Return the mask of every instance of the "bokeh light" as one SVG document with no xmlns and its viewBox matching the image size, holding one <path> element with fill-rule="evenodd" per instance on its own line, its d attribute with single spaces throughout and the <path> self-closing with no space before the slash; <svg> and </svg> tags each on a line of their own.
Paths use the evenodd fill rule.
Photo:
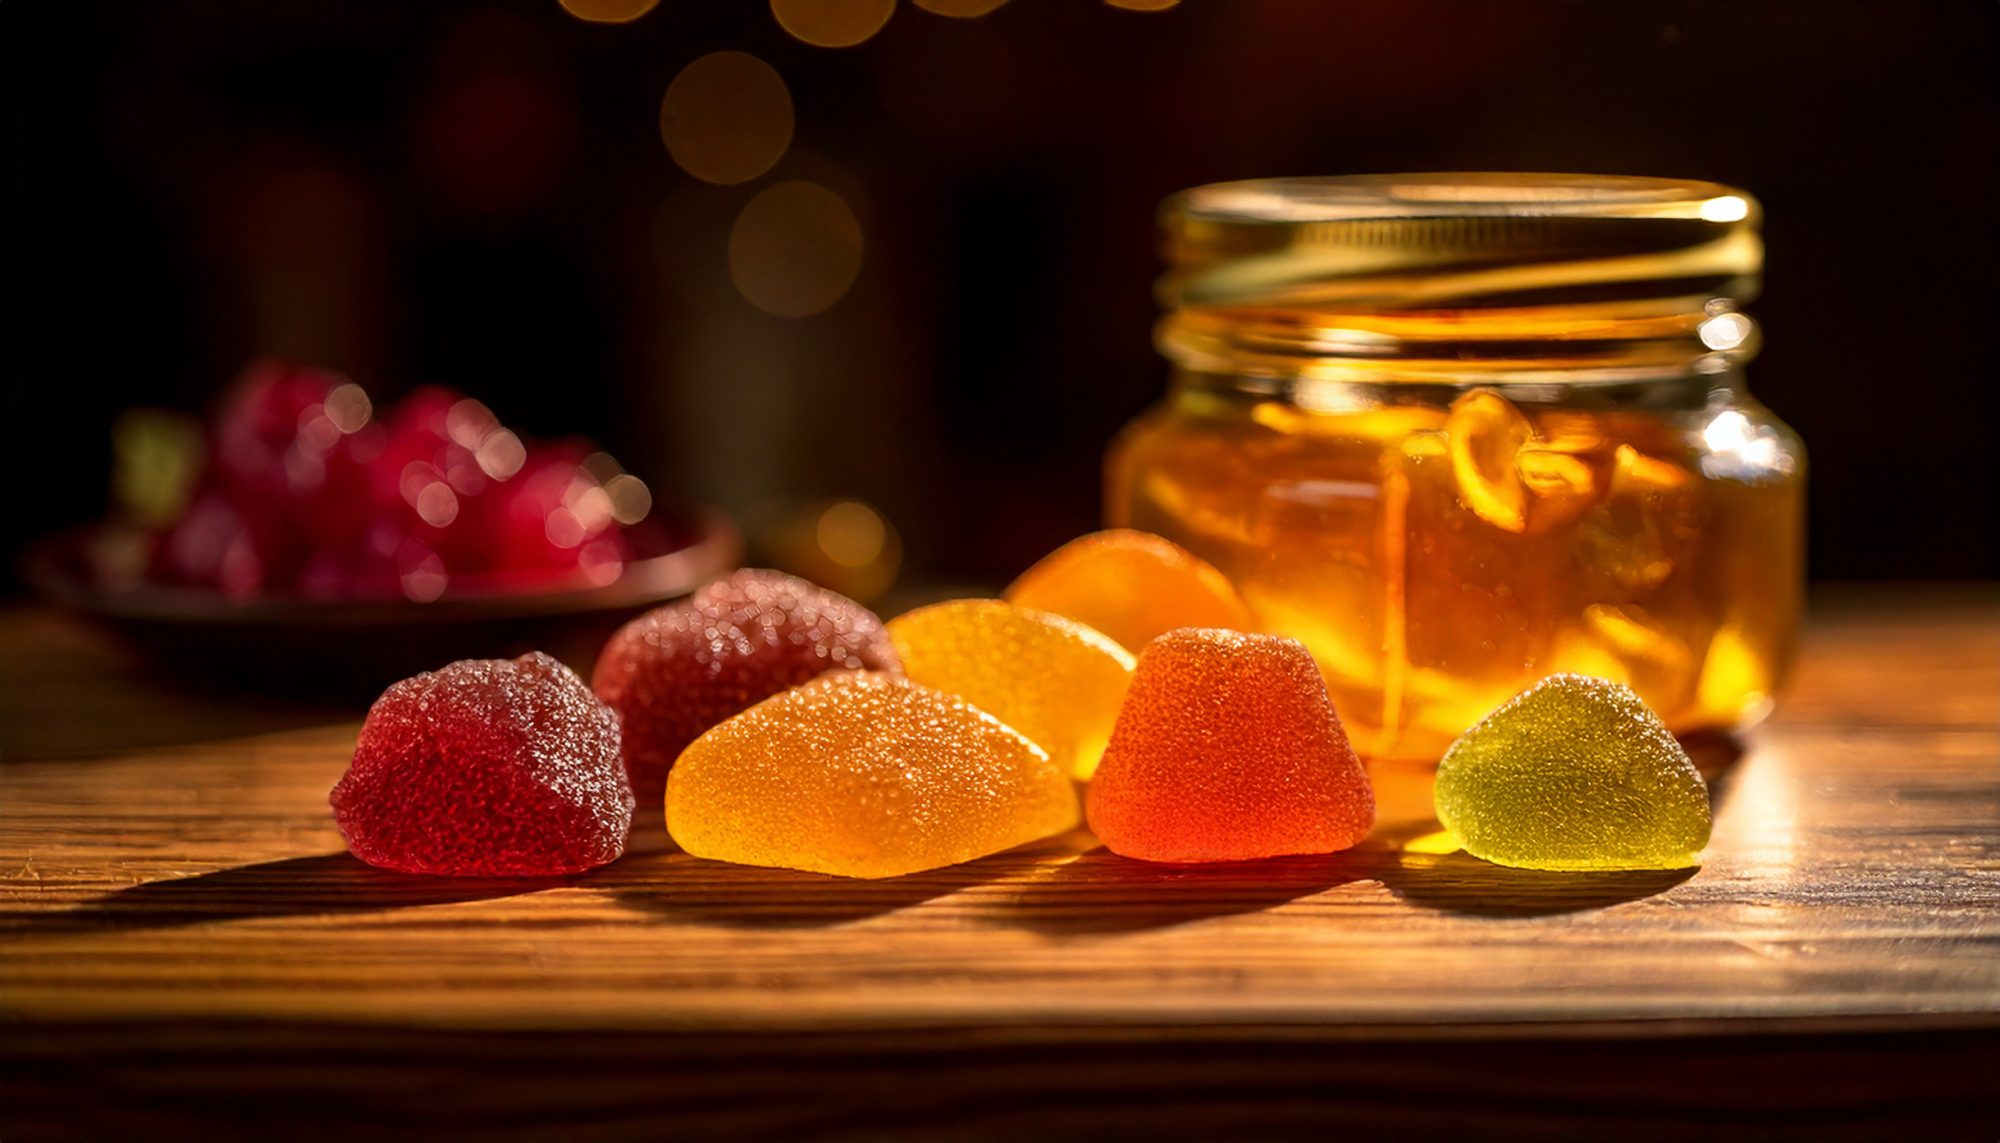
<svg viewBox="0 0 2000 1143">
<path fill-rule="evenodd" d="M 820 516 L 815 529 L 818 546 L 830 560 L 845 567 L 854 568 L 866 567 L 880 558 L 884 547 L 886 528 L 880 515 L 867 505 L 857 501 L 842 501 L 829 506 Z"/>
<path fill-rule="evenodd" d="M 526 448 L 518 435 L 502 427 L 487 434 L 474 449 L 475 462 L 486 475 L 495 480 L 507 480 L 520 471 L 526 460 Z"/>
<path fill-rule="evenodd" d="M 561 6 L 574 17 L 592 23 L 619 24 L 631 22 L 650 12 L 657 4 L 659 0 L 560 0 Z"/>
<path fill-rule="evenodd" d="M 433 551 L 416 541 L 406 541 L 397 549 L 398 583 L 405 596 L 413 602 L 428 603 L 442 596 L 450 580 L 441 558 Z"/>
<path fill-rule="evenodd" d="M 1756 329 L 1754 322 L 1745 314 L 1726 312 L 1704 320 L 1697 329 L 1698 335 L 1705 346 L 1718 352 L 1739 349 L 1754 336 Z"/>
<path fill-rule="evenodd" d="M 692 176 L 707 182 L 729 186 L 748 181 L 768 172 L 789 147 L 794 127 L 793 105 L 785 83 L 774 69 L 757 57 L 739 51 L 720 51 L 698 58 L 684 67 L 668 86 L 660 106 L 660 132 L 667 149 L 677 163 Z"/>
<path fill-rule="evenodd" d="M 1007 0 L 912 0 L 918 8 L 935 14 L 957 18 L 975 18 L 986 15 L 1003 5 Z"/>
<path fill-rule="evenodd" d="M 451 487 L 442 480 L 432 480 L 425 484 L 414 499 L 413 508 L 425 522 L 433 527 L 442 528 L 451 524 L 457 517 L 459 510 L 459 501 Z"/>
<path fill-rule="evenodd" d="M 1734 195 L 1727 195 L 1710 199 L 1702 203 L 1699 210 L 1700 217 L 1706 221 L 1722 223 L 1740 221 L 1749 215 L 1749 204 L 1744 198 Z"/>
<path fill-rule="evenodd" d="M 880 31 L 893 13 L 896 0 L 770 0 L 770 7 L 779 24 L 792 36 L 808 44 L 830 48 L 850 47 L 862 43 Z"/>
<path fill-rule="evenodd" d="M 757 557 L 773 567 L 798 575 L 866 604 L 878 599 L 892 587 L 900 570 L 903 551 L 898 532 L 874 506 L 856 499 L 818 500 L 771 506 L 761 521 L 754 512 L 749 522 Z"/>
<path fill-rule="evenodd" d="M 763 189 L 743 208 L 731 230 L 728 251 L 731 278 L 739 292 L 757 308 L 779 316 L 804 317 L 819 313 L 834 304 L 847 292 L 861 266 L 863 243 L 860 225 L 842 197 L 822 186 L 806 181 L 787 181 Z"/>
<path fill-rule="evenodd" d="M 367 424 L 372 414 L 372 403 L 363 389 L 352 382 L 346 382 L 334 388 L 327 396 L 323 404 L 324 413 L 330 424 L 341 434 L 350 434 L 356 432 Z"/>
<path fill-rule="evenodd" d="M 603 489 L 610 503 L 613 517 L 618 523 L 625 525 L 637 524 L 647 516 L 652 506 L 652 497 L 649 489 L 643 481 L 633 475 L 622 473 L 614 476 L 604 484 Z"/>
</svg>

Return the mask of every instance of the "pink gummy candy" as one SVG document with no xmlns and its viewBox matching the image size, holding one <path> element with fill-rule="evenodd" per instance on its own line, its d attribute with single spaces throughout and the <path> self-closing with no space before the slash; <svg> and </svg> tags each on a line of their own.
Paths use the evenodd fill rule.
<svg viewBox="0 0 2000 1143">
<path fill-rule="evenodd" d="M 513 876 L 573 873 L 612 861 L 622 855 L 635 801 L 621 763 L 618 718 L 572 671 L 546 654 L 534 653 L 512 660 L 466 660 L 395 683 L 374 703 L 362 728 L 351 767 L 330 793 L 334 816 L 351 852 L 367 863 L 404 872 L 456 876 Z"/>
<path fill-rule="evenodd" d="M 832 670 L 902 671 L 897 655 L 880 619 L 862 605 L 803 580 L 774 571 L 745 568 L 701 588 L 686 600 L 653 610 L 622 627 L 602 650 L 592 678 L 596 694 L 618 711 L 623 724 L 625 761 L 641 807 L 657 808 L 662 803 L 668 770 L 685 747 L 709 728 L 771 696 Z"/>
</svg>

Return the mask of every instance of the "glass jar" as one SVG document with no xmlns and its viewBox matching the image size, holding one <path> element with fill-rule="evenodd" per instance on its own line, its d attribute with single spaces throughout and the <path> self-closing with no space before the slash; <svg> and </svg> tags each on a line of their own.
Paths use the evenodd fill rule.
<svg viewBox="0 0 2000 1143">
<path fill-rule="evenodd" d="M 1166 535 L 1211 561 L 1236 583 L 1262 627 L 1308 645 L 1359 751 L 1380 758 L 1430 759 L 1499 703 L 1549 673 L 1570 671 L 1627 682 L 1678 732 L 1742 726 L 1766 714 L 1793 661 L 1800 607 L 1804 453 L 1796 435 L 1748 393 L 1740 369 L 1757 347 L 1757 327 L 1737 306 L 1755 295 L 1762 260 L 1758 205 L 1744 192 L 1703 182 L 1565 175 L 1439 174 L 1240 182 L 1193 189 L 1163 207 L 1169 261 L 1156 344 L 1174 365 L 1168 395 L 1116 438 L 1106 464 L 1109 522 Z"/>
</svg>

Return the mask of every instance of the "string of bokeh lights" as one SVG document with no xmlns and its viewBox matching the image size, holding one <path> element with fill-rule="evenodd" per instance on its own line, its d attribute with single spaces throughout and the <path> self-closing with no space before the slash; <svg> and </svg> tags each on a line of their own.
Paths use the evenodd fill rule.
<svg viewBox="0 0 2000 1143">
<path fill-rule="evenodd" d="M 741 205 L 729 234 L 727 272 L 738 294 L 762 312 L 800 319 L 823 312 L 844 297 L 860 272 L 865 244 L 861 223 L 848 202 L 834 190 L 811 180 L 791 179 L 762 188 Z M 690 176 L 721 187 L 752 183 L 774 169 L 790 148 L 795 132 L 795 107 L 785 80 L 771 64 L 745 51 L 725 50 L 706 54 L 686 64 L 668 84 L 659 108 L 659 133 L 673 161 Z M 773 18 L 786 33 L 809 46 L 837 49 L 863 44 L 887 26 L 897 0 L 767 0 Z M 590 23 L 627 24 L 651 12 L 659 0 L 558 0 L 568 14 Z M 1007 0 L 911 0 L 918 9 L 948 18 L 975 19 L 999 9 Z M 1102 0 L 1107 6 L 1132 11 L 1161 11 L 1174 7 L 1180 0 Z"/>
<path fill-rule="evenodd" d="M 865 233 L 848 200 L 818 181 L 787 177 L 757 189 L 739 207 L 728 234 L 726 270 L 737 293 L 758 310 L 782 318 L 806 318 L 827 311 L 847 294 L 862 269 Z M 695 58 L 675 73 L 660 100 L 659 134 L 672 160 L 690 177 L 718 187 L 748 186 L 772 172 L 790 149 L 796 130 L 796 107 L 784 78 L 770 63 L 746 51 L 720 50 Z M 760 545 L 776 563 L 863 601 L 874 599 L 892 584 L 903 554 L 897 532 L 875 508 L 854 499 L 788 505 L 755 530 Z M 810 46 L 841 50 L 865 43 L 883 30 L 895 12 L 896 0 L 767 0 L 771 15 L 786 34 Z M 625 24 L 647 15 L 659 0 L 558 0 L 569 15 L 596 24 Z M 1008 0 L 911 0 L 915 7 L 934 15 L 958 19 L 983 18 Z M 1154 13 L 1175 7 L 1180 0 L 1102 0 L 1109 8 Z M 604 484 L 604 492 L 616 501 L 620 488 L 621 477 Z"/>
</svg>

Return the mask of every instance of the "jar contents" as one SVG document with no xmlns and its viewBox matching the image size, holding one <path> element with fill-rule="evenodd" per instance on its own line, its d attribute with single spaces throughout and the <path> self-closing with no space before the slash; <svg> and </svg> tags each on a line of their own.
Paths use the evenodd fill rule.
<svg viewBox="0 0 2000 1143">
<path fill-rule="evenodd" d="M 1271 399 L 1189 385 L 1120 438 L 1109 463 L 1107 514 L 1112 524 L 1160 532 L 1215 564 L 1236 583 L 1261 629 L 1299 639 L 1317 658 L 1337 708 L 1364 756 L 1437 758 L 1457 735 L 1512 695 L 1550 673 L 1572 672 L 1630 685 L 1675 731 L 1739 725 L 1762 716 L 1790 658 L 1799 606 L 1801 505 L 1794 438 L 1762 410 L 1723 387 L 1715 404 L 1674 415 L 1515 401 L 1497 387 L 1474 387 L 1446 400 L 1416 389 L 1352 411 L 1316 410 L 1301 398 Z"/>
<path fill-rule="evenodd" d="M 1571 672 L 1631 686 L 1674 732 L 1739 726 L 1763 717 L 1790 663 L 1800 602 L 1803 451 L 1795 434 L 1748 394 L 1743 368 L 1758 348 L 1757 326 L 1740 305 L 1758 293 L 1763 253 L 1756 200 L 1728 186 L 1689 180 L 1494 172 L 1258 180 L 1193 188 L 1163 208 L 1167 258 L 1157 344 L 1174 369 L 1166 398 L 1122 432 L 1107 457 L 1107 515 L 1112 525 L 1156 531 L 1212 564 L 1236 585 L 1258 629 L 1300 640 L 1312 651 L 1356 746 L 1364 756 L 1433 761 L 1481 716 L 1548 674 Z"/>
</svg>

